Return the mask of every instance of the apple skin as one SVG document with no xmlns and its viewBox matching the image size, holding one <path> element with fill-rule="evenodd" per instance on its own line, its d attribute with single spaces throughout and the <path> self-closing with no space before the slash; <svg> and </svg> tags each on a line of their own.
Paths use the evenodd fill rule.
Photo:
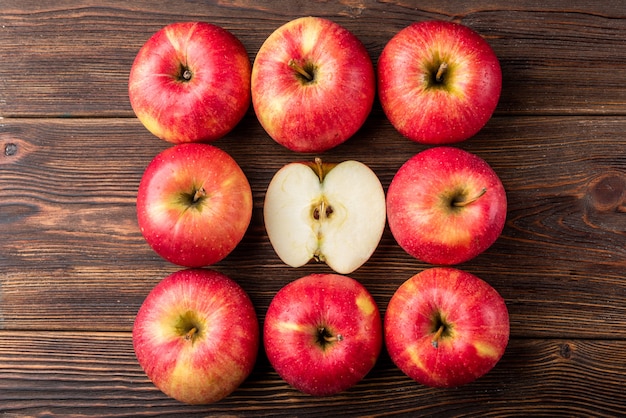
<svg viewBox="0 0 626 418">
<path fill-rule="evenodd" d="M 397 289 L 387 307 L 384 320 L 385 344 L 392 361 L 409 377 L 424 385 L 443 388 L 460 386 L 471 382 L 489 372 L 501 358 L 508 344 L 510 328 L 508 311 L 505 302 L 496 290 L 483 280 L 470 273 L 450 267 L 435 267 L 423 271 L 410 278 Z M 445 329 L 437 339 L 437 332 L 442 324 Z"/>
<path fill-rule="evenodd" d="M 161 152 L 148 164 L 139 185 L 136 204 L 138 224 L 145 239 L 157 254 L 172 263 L 188 267 L 198 267 L 211 265 L 223 260 L 243 239 L 251 220 L 253 206 L 251 187 L 244 173 L 234 159 L 226 152 L 210 144 L 187 143 L 173 146 Z"/>
<path fill-rule="evenodd" d="M 251 79 L 252 102 L 257 118 L 270 137 L 290 150 L 298 152 L 321 152 L 339 145 L 355 134 L 364 123 L 372 108 L 376 90 L 375 71 L 367 50 L 356 36 L 343 27 L 332 21 L 316 17 L 303 17 L 291 21 L 278 28 L 268 37 L 260 48 L 253 63 Z M 289 64 L 299 66 L 314 76 L 309 82 Z"/>
<path fill-rule="evenodd" d="M 263 334 L 266 354 L 272 366 L 285 381 L 302 392 L 315 396 L 329 396 L 348 389 L 362 380 L 375 364 L 382 348 L 382 321 L 377 305 L 365 287 L 354 279 L 336 274 L 310 274 L 293 281 L 278 291 L 270 304 L 265 319 Z M 318 341 L 323 333 L 334 342 Z"/>
<path fill-rule="evenodd" d="M 384 112 L 391 123 L 401 134 L 418 143 L 439 145 L 456 143 L 474 136 L 490 119 L 499 101 L 502 85 L 502 75 L 499 61 L 490 45 L 476 32 L 464 25 L 443 21 L 425 21 L 414 23 L 398 32 L 385 46 L 378 60 L 377 74 L 379 98 Z M 440 65 L 445 62 L 448 68 L 442 73 L 441 82 L 435 81 Z"/>
<path fill-rule="evenodd" d="M 507 201 L 504 186 L 495 171 L 480 157 L 456 147 L 440 146 L 421 151 L 402 165 L 390 183 L 387 193 L 387 217 L 390 230 L 398 243 L 406 252 L 418 259 L 431 264 L 452 265 L 467 261 L 482 253 L 494 243 L 501 234 L 506 221 Z"/>
<path fill-rule="evenodd" d="M 251 97 L 250 86 L 251 62 L 243 44 L 233 34 L 218 26 L 204 22 L 178 22 L 166 26 L 154 34 L 140 49 L 131 67 L 128 92 L 131 105 L 137 117 L 150 132 L 162 139 L 172 143 L 205 142 L 213 141 L 227 134 L 240 122 L 250 106 Z M 188 70 L 189 80 L 184 77 L 184 70 Z"/>
<path fill-rule="evenodd" d="M 173 273 L 157 284 L 146 297 L 137 314 L 132 331 L 133 346 L 139 363 L 155 386 L 167 395 L 182 402 L 190 404 L 206 404 L 219 401 L 234 391 L 249 376 L 255 364 L 260 344 L 260 329 L 253 305 L 246 292 L 233 280 L 218 271 L 203 269 L 188 269 Z"/>
<path fill-rule="evenodd" d="M 367 262 L 377 247 L 382 237 L 386 223 L 386 204 L 384 190 L 377 175 L 366 165 L 358 161 L 348 160 L 336 164 L 323 162 L 317 157 L 314 163 L 304 162 L 293 162 L 282 167 L 273 177 L 267 189 L 264 204 L 264 221 L 268 237 L 275 251 L 282 261 L 292 267 L 300 267 L 312 260 L 323 262 L 336 272 L 342 274 L 349 274 Z"/>
</svg>

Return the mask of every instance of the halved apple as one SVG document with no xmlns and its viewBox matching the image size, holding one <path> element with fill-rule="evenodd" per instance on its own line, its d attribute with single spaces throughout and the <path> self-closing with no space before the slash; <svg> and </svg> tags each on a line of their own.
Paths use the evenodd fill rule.
<svg viewBox="0 0 626 418">
<path fill-rule="evenodd" d="M 300 267 L 312 260 L 324 262 L 337 273 L 348 274 L 360 267 L 369 259 L 377 247 L 382 236 L 386 220 L 385 194 L 381 183 L 376 174 L 365 164 L 352 160 L 334 164 L 324 163 L 317 157 L 314 162 L 296 162 L 285 165 L 274 175 L 267 189 L 264 205 L 264 220 L 267 233 L 274 250 L 283 262 L 292 267 Z"/>
</svg>

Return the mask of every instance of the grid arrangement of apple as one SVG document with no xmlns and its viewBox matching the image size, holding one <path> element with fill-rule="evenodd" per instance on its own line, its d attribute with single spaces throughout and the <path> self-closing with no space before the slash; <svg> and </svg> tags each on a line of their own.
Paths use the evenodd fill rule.
<svg viewBox="0 0 626 418">
<path fill-rule="evenodd" d="M 434 387 L 453 387 L 469 383 L 491 370 L 503 355 L 509 340 L 509 315 L 503 299 L 486 281 L 453 266 L 481 254 L 500 236 L 505 222 L 507 202 L 504 187 L 494 170 L 480 157 L 451 145 L 475 135 L 492 116 L 500 96 L 502 81 L 500 63 L 487 41 L 468 26 L 444 21 L 415 22 L 396 33 L 384 46 L 376 70 L 364 46 L 354 34 L 332 20 L 304 16 L 280 26 L 265 40 L 252 63 L 241 41 L 224 28 L 205 22 L 177 22 L 160 29 L 141 47 L 131 67 L 128 93 L 135 115 L 152 134 L 173 144 L 150 161 L 141 179 L 136 202 L 138 223 L 146 241 L 160 257 L 185 268 L 164 278 L 148 293 L 136 316 L 132 335 L 135 354 L 146 375 L 164 394 L 187 404 L 213 403 L 231 394 L 251 373 L 261 344 L 278 375 L 297 390 L 315 396 L 332 396 L 358 383 L 373 367 L 384 345 L 395 365 L 414 381 Z M 287 265 L 297 268 L 313 260 L 326 263 L 334 273 L 309 274 L 291 282 L 277 292 L 268 307 L 262 331 L 249 296 L 233 279 L 209 267 L 225 258 L 241 241 L 252 219 L 252 187 L 240 167 L 228 153 L 209 143 L 233 130 L 251 105 L 261 125 L 273 140 L 294 152 L 317 153 L 333 148 L 355 134 L 370 114 L 376 91 L 386 117 L 403 137 L 431 146 L 408 159 L 394 175 L 386 194 L 376 174 L 365 164 L 353 160 L 330 164 L 319 160 L 288 163 L 275 173 L 266 191 L 263 212 L 266 233 L 278 257 Z M 368 261 L 380 241 L 387 221 L 394 239 L 409 255 L 433 265 L 405 281 L 391 297 L 383 319 L 368 289 L 348 275 Z"/>
</svg>

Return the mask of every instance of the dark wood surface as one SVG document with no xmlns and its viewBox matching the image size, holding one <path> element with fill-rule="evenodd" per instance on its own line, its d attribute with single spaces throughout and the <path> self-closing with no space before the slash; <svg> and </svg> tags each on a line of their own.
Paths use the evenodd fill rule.
<svg viewBox="0 0 626 418">
<path fill-rule="evenodd" d="M 337 2 L 239 1 L 57 1 L 3 0 L 0 10 L 0 416 L 339 416 L 343 415 L 466 416 L 625 416 L 626 404 L 626 3 L 619 1 L 488 1 L 458 2 L 392 0 L 383 2 L 346 0 Z M 462 22 L 487 37 L 501 61 L 504 82 L 501 100 L 494 117 L 480 133 L 458 146 L 484 157 L 501 176 L 510 202 L 503 236 L 487 252 L 460 266 L 490 282 L 505 298 L 511 316 L 511 340 L 503 359 L 487 376 L 461 388 L 445 390 L 425 388 L 400 373 L 384 351 L 372 372 L 354 388 L 330 398 L 313 398 L 293 390 L 276 375 L 262 352 L 252 375 L 234 394 L 216 404 L 194 408 L 167 398 L 150 383 L 133 356 L 131 333 L 134 316 L 146 295 L 159 280 L 179 268 L 157 257 L 143 240 L 136 223 L 135 204 L 137 185 L 149 160 L 170 145 L 150 135 L 135 118 L 127 98 L 127 78 L 134 55 L 151 34 L 169 22 L 202 19 L 226 27 L 242 40 L 252 60 L 265 38 L 282 23 L 307 14 L 330 18 L 354 32 L 365 44 L 375 64 L 386 42 L 399 30 L 414 21 L 437 18 Z M 262 221 L 263 194 L 274 172 L 287 162 L 313 157 L 284 150 L 264 133 L 251 108 L 241 124 L 230 134 L 214 143 L 234 156 L 250 179 L 255 203 L 251 226 L 239 248 L 214 267 L 236 279 L 252 297 L 261 322 L 273 295 L 289 281 L 312 272 L 329 271 L 326 266 L 311 264 L 296 270 L 283 265 L 271 249 Z M 363 129 L 346 143 L 321 155 L 327 161 L 358 159 L 377 172 L 386 189 L 400 165 L 423 147 L 403 138 L 392 128 L 377 102 Z M 387 228 L 380 245 L 369 262 L 350 276 L 366 284 L 383 313 L 392 294 L 403 281 L 428 266 L 411 258 L 398 247 Z"/>
</svg>

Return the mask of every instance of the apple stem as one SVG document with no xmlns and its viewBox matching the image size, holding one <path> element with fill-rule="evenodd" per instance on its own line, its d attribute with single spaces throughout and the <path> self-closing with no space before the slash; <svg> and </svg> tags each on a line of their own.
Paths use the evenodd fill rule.
<svg viewBox="0 0 626 418">
<path fill-rule="evenodd" d="M 445 329 L 445 327 L 442 323 L 433 337 L 432 344 L 434 348 L 438 348 L 439 341 Z"/>
<path fill-rule="evenodd" d="M 315 220 L 319 220 L 323 218 L 328 218 L 333 214 L 333 208 L 328 203 L 325 199 L 322 199 L 317 206 L 314 207 L 312 215 Z M 320 157 L 316 157 L 314 160 L 315 164 L 312 168 L 319 178 L 320 182 L 323 182 L 325 175 L 326 175 L 324 165 Z"/>
<path fill-rule="evenodd" d="M 341 334 L 336 335 L 338 336 L 324 336 L 324 340 L 328 342 L 341 341 L 343 340 L 343 338 Z"/>
<path fill-rule="evenodd" d="M 308 72 L 298 63 L 293 59 L 291 59 L 288 63 L 289 67 L 291 68 L 304 77 L 306 80 L 311 81 L 313 80 L 313 76 Z"/>
<path fill-rule="evenodd" d="M 207 193 L 203 187 L 201 187 L 195 191 L 193 198 L 193 203 L 195 203 L 202 198 L 206 196 Z"/>
<path fill-rule="evenodd" d="M 314 161 L 317 170 L 316 171 L 316 175 L 317 173 L 319 180 L 320 178 L 320 182 L 323 181 L 324 175 L 323 163 L 321 158 L 320 157 L 316 157 Z"/>
<path fill-rule="evenodd" d="M 475 202 L 476 201 L 486 193 L 487 189 L 488 188 L 483 188 L 477 195 L 472 198 L 463 200 L 454 200 L 452 204 L 456 207 L 464 207 L 469 205 Z"/>
<path fill-rule="evenodd" d="M 192 340 L 193 336 L 197 333 L 197 328 L 195 327 L 193 327 L 185 334 L 184 339 L 188 341 Z"/>
<path fill-rule="evenodd" d="M 325 342 L 329 342 L 342 341 L 344 337 L 340 334 L 335 335 L 337 336 L 333 336 L 328 333 L 324 327 L 319 327 L 318 330 L 319 335 L 322 336 L 322 337 Z"/>
<path fill-rule="evenodd" d="M 446 62 L 442 62 L 439 67 L 436 74 L 435 79 L 437 83 L 441 83 L 443 78 L 444 74 L 448 67 L 448 65 Z"/>
<path fill-rule="evenodd" d="M 183 72 L 182 76 L 184 80 L 188 81 L 192 78 L 192 74 L 190 70 L 189 69 L 185 69 Z"/>
</svg>

